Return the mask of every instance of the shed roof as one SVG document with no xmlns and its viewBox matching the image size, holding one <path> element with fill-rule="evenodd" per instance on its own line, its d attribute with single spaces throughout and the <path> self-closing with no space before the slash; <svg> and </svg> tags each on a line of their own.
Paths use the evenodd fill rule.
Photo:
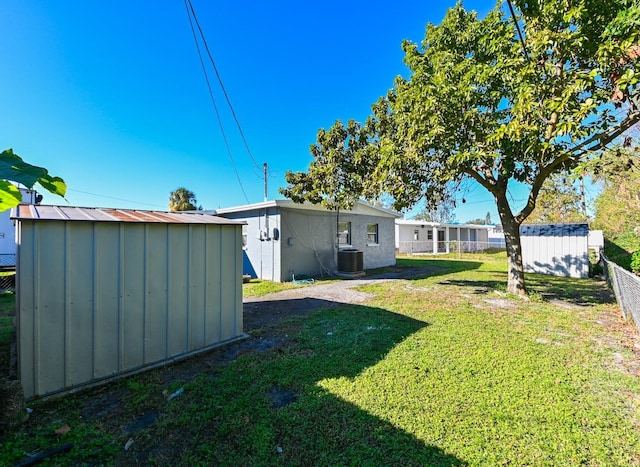
<svg viewBox="0 0 640 467">
<path fill-rule="evenodd" d="M 588 224 L 584 223 L 559 223 L 557 224 L 522 224 L 520 227 L 520 235 L 523 236 L 557 237 L 568 236 L 587 236 L 589 232 Z"/>
<path fill-rule="evenodd" d="M 132 210 L 103 208 L 95 208 L 64 206 L 38 205 L 21 204 L 11 210 L 11 218 L 23 221 L 74 221 L 107 222 L 156 223 L 187 224 L 241 225 L 245 223 L 231 220 L 209 214 L 192 212 L 188 213 L 153 211 Z"/>
</svg>

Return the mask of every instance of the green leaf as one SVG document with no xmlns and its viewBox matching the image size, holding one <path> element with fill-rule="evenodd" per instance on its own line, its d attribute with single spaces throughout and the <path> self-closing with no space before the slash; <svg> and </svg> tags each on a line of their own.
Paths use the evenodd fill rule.
<svg viewBox="0 0 640 467">
<path fill-rule="evenodd" d="M 21 203 L 22 199 L 22 194 L 18 188 L 14 185 L 4 180 L 0 180 L 0 212 L 5 211 L 14 207 Z"/>
<path fill-rule="evenodd" d="M 12 151 L 12 149 L 8 149 L 0 153 L 0 179 L 12 181 L 23 185 L 30 189 L 37 183 L 53 194 L 64 196 L 66 192 L 66 184 L 61 178 L 50 176 L 45 168 L 32 165 L 26 162 Z"/>
</svg>

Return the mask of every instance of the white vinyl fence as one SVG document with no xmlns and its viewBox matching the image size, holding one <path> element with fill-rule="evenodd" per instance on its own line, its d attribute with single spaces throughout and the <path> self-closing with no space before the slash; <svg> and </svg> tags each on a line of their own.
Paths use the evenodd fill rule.
<svg viewBox="0 0 640 467">
<path fill-rule="evenodd" d="M 614 292 L 617 302 L 621 309 L 624 318 L 627 319 L 631 318 L 640 332 L 640 277 L 626 270 L 614 263 L 610 261 L 603 255 L 601 255 L 605 277 L 609 285 Z"/>
<path fill-rule="evenodd" d="M 431 240 L 426 241 L 402 241 L 398 242 L 399 246 L 398 253 L 405 254 L 435 254 L 458 253 L 481 252 L 491 248 L 505 248 L 504 242 L 500 243 L 492 242 L 466 241 L 439 241 L 435 243 Z"/>
</svg>

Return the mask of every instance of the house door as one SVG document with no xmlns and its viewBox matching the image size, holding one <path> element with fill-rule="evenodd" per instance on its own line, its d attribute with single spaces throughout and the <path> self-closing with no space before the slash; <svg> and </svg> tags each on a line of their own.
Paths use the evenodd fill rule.
<svg viewBox="0 0 640 467">
<path fill-rule="evenodd" d="M 438 233 L 438 252 L 441 253 L 446 252 L 445 237 L 445 232 L 439 230 Z"/>
</svg>

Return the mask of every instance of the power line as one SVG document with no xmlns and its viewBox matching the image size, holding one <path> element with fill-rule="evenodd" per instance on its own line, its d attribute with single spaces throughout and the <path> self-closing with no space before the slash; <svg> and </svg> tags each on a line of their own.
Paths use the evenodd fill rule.
<svg viewBox="0 0 640 467">
<path fill-rule="evenodd" d="M 261 166 L 256 161 L 250 149 L 247 141 L 236 114 L 221 78 L 214 60 L 208 46 L 206 39 L 198 21 L 197 16 L 190 0 L 185 0 L 185 6 L 188 2 L 188 7 L 190 10 L 201 37 L 204 46 L 214 70 L 219 83 L 236 124 L 246 149 L 251 159 L 256 167 L 261 171 Z M 192 31 L 194 26 L 191 23 Z M 191 15 L 190 17 L 190 24 L 191 22 Z"/>
<path fill-rule="evenodd" d="M 517 31 L 523 50 L 523 52 L 527 62 L 530 61 L 527 49 L 525 43 L 523 35 L 515 13 L 514 9 L 510 0 L 506 0 Z"/>
<path fill-rule="evenodd" d="M 211 101 L 213 105 L 223 139 L 235 173 L 242 192 L 248 205 L 250 203 L 243 186 L 231 149 L 223 126 L 222 121 L 214 96 L 202 56 L 197 36 L 193 24 L 192 18 L 189 9 L 190 7 L 197 25 L 197 18 L 195 18 L 195 13 L 191 4 L 190 0 L 185 0 L 185 5 L 190 25 L 201 65 L 205 78 Z M 202 38 L 206 48 L 206 42 L 203 35 Z M 218 74 L 217 69 L 216 70 L 216 74 Z M 199 24 L 198 27 L 200 29 Z"/>
<path fill-rule="evenodd" d="M 75 189 L 67 188 L 67 191 L 75 192 L 94 196 L 109 199 L 127 202 L 156 207 L 163 207 L 165 206 L 156 205 L 151 203 L 147 203 L 136 201 L 120 198 L 105 195 L 93 193 Z"/>
</svg>

